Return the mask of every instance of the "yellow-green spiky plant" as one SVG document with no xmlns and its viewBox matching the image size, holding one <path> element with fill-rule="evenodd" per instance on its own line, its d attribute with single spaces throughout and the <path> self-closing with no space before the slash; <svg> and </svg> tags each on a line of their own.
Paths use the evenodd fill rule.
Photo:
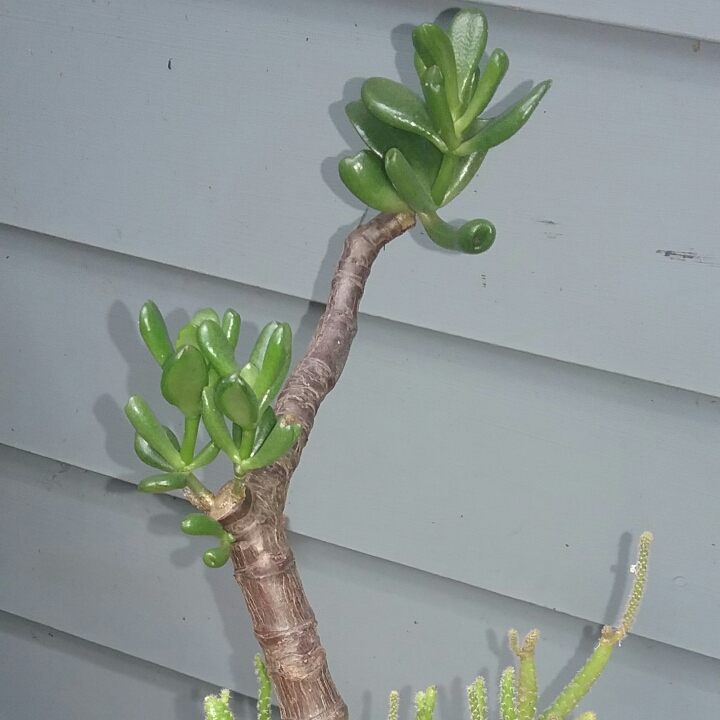
<svg viewBox="0 0 720 720">
<path fill-rule="evenodd" d="M 600 676 L 608 661 L 616 644 L 626 637 L 635 619 L 643 593 L 647 575 L 649 548 L 652 538 L 651 533 L 645 532 L 641 537 L 637 564 L 630 569 L 634 574 L 633 586 L 622 621 L 618 627 L 603 626 L 599 642 L 591 656 L 575 677 L 546 710 L 537 715 L 538 692 L 534 654 L 539 637 L 538 630 L 531 630 L 520 646 L 516 629 L 508 632 L 510 649 L 519 659 L 519 668 L 509 667 L 502 673 L 499 698 L 500 720 L 564 720 L 589 691 Z M 471 720 L 488 720 L 485 680 L 480 676 L 468 689 L 469 704 Z M 432 720 L 436 694 L 436 689 L 432 687 L 416 696 L 416 720 Z M 389 720 L 398 720 L 398 692 L 391 692 Z M 580 715 L 576 720 L 596 720 L 596 714 L 589 711 Z"/>
<path fill-rule="evenodd" d="M 257 712 L 258 720 L 271 720 L 271 683 L 264 663 L 260 655 L 255 655 L 255 668 L 259 686 L 259 691 L 257 705 Z M 205 720 L 235 720 L 229 706 L 230 693 L 228 689 L 223 689 L 219 694 L 206 697 L 204 702 Z"/>
</svg>

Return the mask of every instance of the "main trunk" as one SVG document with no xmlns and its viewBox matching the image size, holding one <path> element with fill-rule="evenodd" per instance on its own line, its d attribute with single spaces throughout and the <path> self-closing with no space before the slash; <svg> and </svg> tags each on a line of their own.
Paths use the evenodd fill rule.
<svg viewBox="0 0 720 720">
<path fill-rule="evenodd" d="M 302 423 L 303 431 L 294 449 L 273 465 L 248 475 L 244 502 L 233 501 L 230 482 L 218 494 L 211 513 L 236 540 L 232 545 L 231 554 L 235 577 L 244 595 L 252 620 L 255 635 L 263 651 L 283 720 L 346 720 L 348 711 L 333 682 L 316 628 L 316 620 L 303 589 L 287 539 L 283 512 L 290 479 L 299 461 L 320 404 L 341 374 L 357 329 L 358 308 L 372 264 L 382 247 L 414 225 L 415 216 L 383 214 L 349 234 L 333 279 L 328 303 L 305 354 L 295 367 L 276 402 L 277 416 L 292 415 Z"/>
</svg>

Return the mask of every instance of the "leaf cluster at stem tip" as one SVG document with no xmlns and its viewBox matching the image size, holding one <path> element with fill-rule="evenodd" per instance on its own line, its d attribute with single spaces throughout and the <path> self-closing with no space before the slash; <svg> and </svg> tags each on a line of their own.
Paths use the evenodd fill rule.
<svg viewBox="0 0 720 720">
<path fill-rule="evenodd" d="M 379 211 L 397 213 L 416 213 L 430 238 L 443 248 L 475 254 L 488 250 L 495 238 L 495 227 L 487 219 L 472 220 L 457 228 L 445 223 L 436 212 L 457 196 L 476 174 L 488 151 L 513 136 L 528 120 L 551 85 L 550 79 L 539 83 L 527 95 L 501 114 L 490 118 L 479 118 L 492 99 L 508 68 L 508 56 L 500 49 L 493 50 L 481 71 L 479 65 L 487 42 L 487 21 L 483 12 L 475 8 L 460 10 L 454 17 L 447 32 L 434 24 L 427 23 L 414 28 L 415 65 L 420 81 L 422 97 L 395 81 L 379 77 L 369 78 L 362 86 L 361 99 L 347 104 L 347 116 L 368 148 L 354 156 L 342 159 L 339 166 L 340 177 L 351 192 L 367 205 Z"/>
<path fill-rule="evenodd" d="M 241 367 L 234 358 L 242 320 L 232 308 L 226 311 L 221 320 L 213 309 L 201 309 L 178 333 L 176 341 L 172 343 L 163 317 L 155 303 L 148 301 L 141 308 L 139 323 L 142 338 L 162 370 L 160 385 L 163 397 L 180 411 L 185 421 L 182 442 L 169 428 L 161 423 L 142 396 L 132 396 L 124 410 L 135 431 L 135 452 L 143 462 L 161 472 L 144 479 L 138 486 L 141 491 L 153 493 L 182 489 L 194 505 L 207 512 L 213 508 L 214 496 L 194 474 L 197 469 L 211 463 L 222 450 L 232 461 L 234 470 L 233 493 L 238 500 L 244 496 L 244 477 L 248 472 L 272 464 L 292 448 L 303 428 L 293 416 L 277 417 L 271 405 L 282 386 L 291 364 L 292 331 L 287 323 L 271 322 L 261 331 L 247 363 Z M 222 543 L 204 554 L 206 565 L 218 567 L 228 560 L 231 539 L 215 520 L 198 513 L 183 520 L 182 530 L 190 534 L 214 536 Z M 209 437 L 209 442 L 197 452 L 196 445 L 201 422 Z"/>
</svg>

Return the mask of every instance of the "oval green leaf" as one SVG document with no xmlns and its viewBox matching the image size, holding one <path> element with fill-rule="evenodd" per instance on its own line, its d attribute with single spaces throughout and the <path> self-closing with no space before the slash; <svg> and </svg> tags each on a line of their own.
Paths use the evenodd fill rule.
<svg viewBox="0 0 720 720">
<path fill-rule="evenodd" d="M 479 151 L 486 151 L 507 140 L 520 130 L 529 119 L 551 85 L 551 81 L 547 80 L 539 84 L 524 98 L 500 115 L 489 120 L 478 134 L 461 145 L 455 153 L 460 156 Z"/>
<path fill-rule="evenodd" d="M 234 309 L 227 309 L 223 316 L 222 323 L 222 329 L 227 339 L 229 344 L 233 351 L 236 349 L 241 325 L 241 317 Z"/>
<path fill-rule="evenodd" d="M 197 337 L 197 326 L 190 323 L 180 328 L 175 345 L 175 349 L 178 350 L 182 347 L 187 346 L 192 346 L 200 349 Z"/>
<path fill-rule="evenodd" d="M 292 448 L 302 432 L 302 427 L 300 423 L 291 421 L 289 416 L 284 416 L 279 420 L 257 452 L 248 459 L 243 461 L 241 468 L 246 471 L 257 469 L 272 464 Z"/>
<path fill-rule="evenodd" d="M 462 134 L 472 123 L 488 106 L 507 71 L 509 66 L 509 60 L 503 49 L 496 49 L 492 53 L 475 86 L 466 110 L 456 124 L 456 130 Z"/>
<path fill-rule="evenodd" d="M 181 490 L 187 486 L 187 474 L 179 473 L 168 473 L 151 476 L 146 478 L 139 483 L 138 488 L 140 491 L 148 493 L 159 493 L 174 490 Z"/>
<path fill-rule="evenodd" d="M 380 158 L 384 158 L 385 154 L 392 148 L 396 148 L 400 150 L 417 173 L 422 176 L 429 187 L 433 185 L 442 161 L 442 153 L 431 143 L 421 136 L 391 126 L 377 119 L 367 108 L 361 99 L 346 104 L 346 113 L 353 126 L 367 146 Z M 384 171 L 384 167 L 380 165 L 380 169 Z"/>
<path fill-rule="evenodd" d="M 441 204 L 442 207 L 450 202 L 463 190 L 476 174 L 480 166 L 486 155 L 486 152 L 478 152 L 467 156 L 459 158 L 446 192 Z"/>
<path fill-rule="evenodd" d="M 263 413 L 256 428 L 252 447 L 250 455 L 254 455 L 266 440 L 270 433 L 277 423 L 277 418 L 272 407 L 268 406 Z"/>
<path fill-rule="evenodd" d="M 399 150 L 393 148 L 385 156 L 385 170 L 397 192 L 412 209 L 417 212 L 432 213 L 437 209 L 433 201 L 429 189 L 423 183 Z"/>
<path fill-rule="evenodd" d="M 216 388 L 215 395 L 215 402 L 219 410 L 227 417 L 245 430 L 253 430 L 259 418 L 259 405 L 257 397 L 250 386 L 237 372 L 221 379 Z"/>
<path fill-rule="evenodd" d="M 145 400 L 141 396 L 137 395 L 130 398 L 125 407 L 125 413 L 132 425 L 142 438 L 171 465 L 173 469 L 179 471 L 184 469 L 184 464 L 179 452 L 170 440 L 164 428 L 159 422 Z"/>
<path fill-rule="evenodd" d="M 239 451 L 234 442 L 227 428 L 224 416 L 217 407 L 215 401 L 215 390 L 210 387 L 206 387 L 202 392 L 202 416 L 205 427 L 213 443 L 225 453 L 236 464 L 241 462 Z"/>
<path fill-rule="evenodd" d="M 190 345 L 185 345 L 169 358 L 164 365 L 161 381 L 161 391 L 164 398 L 171 404 L 177 407 L 185 417 L 197 417 L 201 410 L 201 394 L 208 381 L 208 367 L 201 351 Z"/>
<path fill-rule="evenodd" d="M 488 29 L 486 17 L 481 10 L 472 8 L 461 10 L 453 17 L 448 32 L 449 39 L 454 51 L 457 73 L 457 79 L 458 93 L 463 104 L 469 99 L 472 80 L 473 75 L 477 69 L 486 46 Z"/>
<path fill-rule="evenodd" d="M 275 330 L 280 324 L 278 321 L 271 321 L 261 331 L 257 339 L 250 356 L 250 361 L 259 371 L 262 366 L 264 357 L 269 340 Z"/>
<path fill-rule="evenodd" d="M 268 405 L 280 390 L 290 367 L 292 352 L 292 330 L 288 323 L 281 323 L 275 329 L 268 340 L 260 370 L 254 385 L 254 389 L 261 407 Z"/>
<path fill-rule="evenodd" d="M 415 28 L 412 35 L 413 43 L 417 52 L 428 69 L 434 66 L 438 67 L 444 79 L 443 91 L 446 95 L 446 102 L 453 117 L 459 114 L 460 104 L 458 92 L 458 82 L 454 49 L 448 36 L 438 25 L 426 23 Z M 435 127 L 439 129 L 436 123 Z"/>
<path fill-rule="evenodd" d="M 219 568 L 226 564 L 229 558 L 230 550 L 229 545 L 221 545 L 221 546 L 207 550 L 203 555 L 203 561 L 205 565 L 211 568 Z"/>
<path fill-rule="evenodd" d="M 421 79 L 421 85 L 430 116 L 444 141 L 451 151 L 459 145 L 460 141 L 455 132 L 453 117 L 448 103 L 443 72 L 434 64 L 426 70 Z"/>
<path fill-rule="evenodd" d="M 375 117 L 391 126 L 420 135 L 430 141 L 442 152 L 447 152 L 447 147 L 438 133 L 434 128 L 425 106 L 420 98 L 401 84 L 385 78 L 375 77 L 365 81 L 362 87 L 361 94 L 363 101 L 369 110 Z"/>
<path fill-rule="evenodd" d="M 220 325 L 212 320 L 205 320 L 198 326 L 198 342 L 204 356 L 222 378 L 236 373 L 239 368 L 234 356 L 234 351 Z"/>
<path fill-rule="evenodd" d="M 210 463 L 216 458 L 220 451 L 220 447 L 211 440 L 193 459 L 191 463 L 188 464 L 186 469 L 189 471 L 193 471 Z"/>
<path fill-rule="evenodd" d="M 222 527 L 218 521 L 203 513 L 191 513 L 184 518 L 181 522 L 181 531 L 187 534 L 197 536 L 208 536 L 215 537 L 221 540 L 226 540 L 228 534 Z"/>
<path fill-rule="evenodd" d="M 156 304 L 148 299 L 141 308 L 139 318 L 139 326 L 141 335 L 146 345 L 157 362 L 162 367 L 164 363 L 173 353 L 173 349 L 165 322 Z"/>
<path fill-rule="evenodd" d="M 212 321 L 219 325 L 220 321 L 219 317 L 215 311 L 211 308 L 205 308 L 198 311 L 193 317 L 189 323 L 198 327 L 206 320 Z"/>
<path fill-rule="evenodd" d="M 174 469 L 158 452 L 154 450 L 144 438 L 136 431 L 134 441 L 134 448 L 137 455 L 143 462 L 151 467 L 168 472 Z M 169 428 L 163 426 L 169 438 L 179 452 L 180 446 L 175 436 Z"/>
<path fill-rule="evenodd" d="M 363 203 L 376 210 L 393 213 L 410 213 L 411 209 L 396 192 L 386 174 L 383 162 L 377 155 L 367 150 L 362 150 L 355 156 L 342 159 L 339 164 L 339 176 L 348 189 Z"/>
</svg>

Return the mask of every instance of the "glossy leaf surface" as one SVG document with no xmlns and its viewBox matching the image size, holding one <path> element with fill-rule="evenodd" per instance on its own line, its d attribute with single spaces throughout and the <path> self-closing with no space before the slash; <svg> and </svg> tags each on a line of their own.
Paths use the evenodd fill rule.
<svg viewBox="0 0 720 720">
<path fill-rule="evenodd" d="M 256 341 L 250 356 L 250 361 L 259 371 L 262 366 L 266 350 L 271 337 L 276 328 L 281 324 L 276 321 L 270 321 L 261 331 Z"/>
<path fill-rule="evenodd" d="M 442 160 L 442 153 L 431 143 L 419 135 L 395 128 L 377 119 L 367 108 L 361 99 L 350 103 L 346 107 L 346 114 L 356 130 L 365 143 L 379 158 L 384 159 L 385 154 L 392 148 L 396 148 L 400 150 L 417 173 L 423 176 L 428 186 L 431 186 L 435 179 Z M 384 171 L 385 166 L 378 165 Z"/>
<path fill-rule="evenodd" d="M 180 453 L 169 439 L 165 429 L 159 422 L 145 400 L 141 396 L 137 395 L 130 398 L 125 407 L 125 413 L 131 423 L 140 436 L 176 470 L 182 470 L 184 466 Z"/>
<path fill-rule="evenodd" d="M 226 564 L 229 558 L 230 552 L 229 545 L 221 545 L 221 546 L 207 550 L 203 555 L 203 561 L 205 565 L 211 568 L 219 568 Z"/>
<path fill-rule="evenodd" d="M 472 154 L 458 159 L 453 175 L 441 204 L 445 205 L 452 201 L 467 185 L 473 178 L 477 172 L 485 157 L 486 152 L 477 152 Z"/>
<path fill-rule="evenodd" d="M 254 455 L 265 441 L 277 422 L 277 418 L 272 407 L 268 406 L 263 413 L 256 428 L 251 452 L 251 456 Z"/>
<path fill-rule="evenodd" d="M 189 471 L 193 471 L 210 463 L 216 458 L 220 451 L 220 447 L 211 440 L 193 459 L 185 468 Z"/>
<path fill-rule="evenodd" d="M 281 418 L 274 427 L 264 442 L 251 458 L 243 461 L 242 466 L 243 470 L 254 470 L 271 464 L 284 455 L 296 442 L 302 431 L 302 427 L 299 423 L 287 422 L 286 418 Z"/>
<path fill-rule="evenodd" d="M 201 410 L 201 393 L 208 380 L 208 370 L 206 362 L 201 351 L 190 345 L 186 345 L 173 354 L 164 364 L 161 382 L 161 391 L 164 398 L 171 404 L 177 407 L 185 417 L 197 417 Z"/>
<path fill-rule="evenodd" d="M 241 459 L 238 448 L 235 444 L 228 430 L 224 416 L 217 407 L 215 401 L 215 390 L 210 387 L 206 387 L 202 392 L 202 416 L 205 427 L 213 443 L 227 455 L 235 463 L 239 463 Z"/>
<path fill-rule="evenodd" d="M 455 55 L 453 47 L 446 33 L 437 25 L 430 23 L 425 23 L 415 28 L 412 35 L 413 44 L 424 64 L 429 69 L 434 66 L 438 67 L 444 80 L 442 92 L 446 92 L 446 103 L 453 114 L 459 110 L 460 103 L 458 93 L 458 86 Z"/>
<path fill-rule="evenodd" d="M 141 335 L 146 345 L 157 362 L 162 367 L 164 363 L 173 353 L 173 348 L 165 322 L 156 304 L 152 301 L 146 301 L 141 308 L 139 318 L 139 326 Z"/>
<path fill-rule="evenodd" d="M 353 157 L 343 158 L 339 164 L 339 170 L 340 178 L 350 191 L 365 204 L 374 209 L 382 212 L 401 213 L 408 213 L 412 210 L 397 193 L 386 174 L 384 164 L 381 158 L 369 150 L 362 150 Z"/>
<path fill-rule="evenodd" d="M 239 336 L 241 325 L 241 317 L 234 309 L 227 309 L 223 316 L 222 323 L 222 329 L 233 352 L 236 348 Z"/>
<path fill-rule="evenodd" d="M 179 473 L 167 473 L 148 477 L 138 483 L 138 489 L 143 492 L 150 493 L 159 493 L 174 490 L 181 490 L 187 486 L 187 474 Z"/>
<path fill-rule="evenodd" d="M 432 199 L 429 189 L 423 183 L 399 150 L 393 148 L 386 154 L 385 163 L 386 172 L 397 192 L 415 212 L 432 213 L 436 210 L 436 206 Z"/>
<path fill-rule="evenodd" d="M 234 351 L 220 325 L 212 320 L 205 320 L 198 326 L 198 340 L 202 354 L 222 378 L 237 372 L 239 368 L 234 356 Z"/>
<path fill-rule="evenodd" d="M 454 52 L 456 67 L 458 93 L 462 102 L 466 102 L 469 98 L 473 75 L 477 69 L 486 46 L 488 29 L 486 17 L 482 11 L 472 8 L 460 10 L 453 18 L 447 33 Z"/>
<path fill-rule="evenodd" d="M 459 145 L 459 139 L 456 134 L 453 119 L 448 101 L 444 78 L 440 69 L 435 65 L 426 70 L 421 79 L 421 86 L 429 113 L 435 126 L 449 149 L 452 150 Z"/>
<path fill-rule="evenodd" d="M 292 350 L 292 331 L 288 323 L 280 323 L 269 337 L 259 373 L 254 386 L 255 392 L 261 406 L 265 405 L 272 400 L 279 391 L 290 367 Z"/>
<path fill-rule="evenodd" d="M 551 81 L 547 80 L 539 84 L 525 97 L 499 116 L 491 119 L 477 135 L 462 144 L 456 152 L 460 155 L 465 155 L 479 151 L 485 151 L 507 140 L 520 130 L 530 117 L 551 85 Z"/>
<path fill-rule="evenodd" d="M 191 513 L 184 518 L 181 522 L 181 529 L 184 533 L 195 536 L 208 536 L 215 537 L 221 540 L 226 540 L 227 534 L 218 521 L 203 513 Z"/>
<path fill-rule="evenodd" d="M 363 101 L 371 113 L 377 118 L 391 126 L 423 136 L 443 152 L 447 151 L 447 146 L 433 126 L 432 121 L 422 100 L 414 93 L 401 84 L 386 78 L 374 77 L 365 81 L 362 87 L 361 95 Z"/>
<path fill-rule="evenodd" d="M 478 254 L 486 251 L 490 248 L 494 241 L 496 233 L 494 225 L 485 219 L 474 220 L 466 223 L 459 228 L 454 227 L 445 222 L 435 214 L 418 214 L 429 237 L 437 244 L 447 249 L 454 250 L 470 254 Z"/>
<path fill-rule="evenodd" d="M 219 325 L 220 324 L 220 320 L 216 312 L 211 308 L 205 308 L 198 311 L 193 317 L 189 323 L 198 327 L 206 320 L 210 320 Z"/>
<path fill-rule="evenodd" d="M 134 448 L 139 459 L 149 466 L 161 470 L 168 472 L 174 469 L 157 451 L 153 449 L 147 441 L 136 431 L 134 442 Z M 176 438 L 168 428 L 164 426 L 167 436 L 179 452 L 180 446 Z"/>
<path fill-rule="evenodd" d="M 245 430 L 253 430 L 259 418 L 259 406 L 257 398 L 252 389 L 248 384 L 237 372 L 220 380 L 215 391 L 215 402 L 219 410 L 227 417 Z"/>
<path fill-rule="evenodd" d="M 457 123 L 458 132 L 463 132 L 488 106 L 507 71 L 509 66 L 509 60 L 503 49 L 495 49 L 489 58 L 475 86 L 466 110 Z"/>
<path fill-rule="evenodd" d="M 178 333 L 178 337 L 175 344 L 175 349 L 178 350 L 182 347 L 187 346 L 192 346 L 200 349 L 198 341 L 198 327 L 190 323 L 189 323 L 180 328 Z"/>
</svg>

